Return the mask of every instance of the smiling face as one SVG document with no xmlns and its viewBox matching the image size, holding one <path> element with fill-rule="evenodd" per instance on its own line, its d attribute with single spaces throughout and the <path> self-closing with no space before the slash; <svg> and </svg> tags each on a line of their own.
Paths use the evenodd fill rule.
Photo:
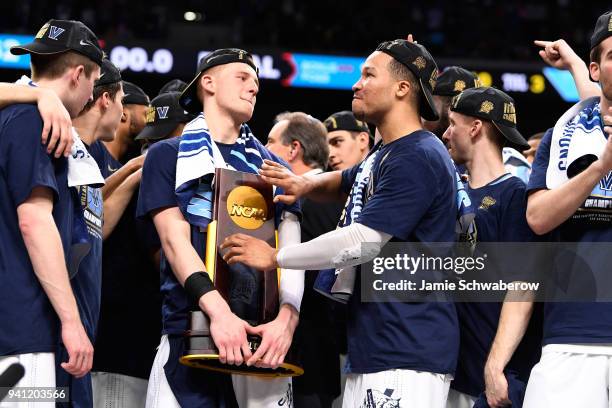
<svg viewBox="0 0 612 408">
<path fill-rule="evenodd" d="M 392 57 L 380 51 L 376 51 L 367 58 L 362 67 L 360 79 L 353 86 L 354 96 L 352 102 L 352 108 L 353 112 L 358 119 L 377 125 L 386 112 L 388 112 L 395 101 L 394 85 L 397 80 L 391 73 L 389 69 L 389 64 Z"/>
<path fill-rule="evenodd" d="M 254 69 L 245 63 L 236 62 L 214 67 L 207 71 L 205 76 L 210 76 L 214 82 L 214 91 L 216 103 L 222 110 L 226 111 L 240 123 L 247 122 L 252 117 L 256 101 L 256 96 L 259 89 L 259 83 L 257 75 Z"/>
</svg>

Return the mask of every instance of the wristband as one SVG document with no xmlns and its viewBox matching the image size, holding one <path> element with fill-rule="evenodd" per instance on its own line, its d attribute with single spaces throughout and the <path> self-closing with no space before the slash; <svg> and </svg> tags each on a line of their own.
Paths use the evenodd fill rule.
<svg viewBox="0 0 612 408">
<path fill-rule="evenodd" d="M 197 305 L 199 303 L 199 299 L 205 294 L 211 291 L 215 290 L 213 283 L 207 273 L 200 271 L 192 273 L 185 281 L 184 288 L 188 297 L 193 303 Z"/>
</svg>

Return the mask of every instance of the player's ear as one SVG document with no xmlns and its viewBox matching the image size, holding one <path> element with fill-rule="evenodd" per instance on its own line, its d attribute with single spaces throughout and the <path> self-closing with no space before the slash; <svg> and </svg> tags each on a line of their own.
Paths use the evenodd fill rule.
<svg viewBox="0 0 612 408">
<path fill-rule="evenodd" d="M 291 143 L 290 156 L 292 160 L 298 157 L 302 148 L 301 144 L 297 141 L 294 141 Z"/>
<path fill-rule="evenodd" d="M 589 72 L 592 79 L 597 82 L 599 81 L 600 73 L 600 66 L 598 63 L 594 62 L 590 62 L 589 67 Z"/>
<path fill-rule="evenodd" d="M 409 94 L 411 90 L 411 85 L 409 81 L 398 81 L 396 87 L 397 85 L 396 91 L 396 95 L 398 98 L 402 98 Z"/>
<path fill-rule="evenodd" d="M 103 100 L 103 107 L 104 109 L 108 109 L 112 101 L 112 99 L 109 93 L 109 92 L 104 91 L 101 99 Z"/>
<path fill-rule="evenodd" d="M 365 132 L 360 132 L 357 136 L 357 140 L 359 144 L 359 148 L 367 150 L 369 149 L 369 134 Z"/>
<path fill-rule="evenodd" d="M 215 93 L 216 83 L 213 76 L 205 74 L 201 76 L 200 81 L 200 86 L 201 86 L 203 90 L 207 91 L 209 93 L 213 94 Z"/>
<path fill-rule="evenodd" d="M 483 126 L 483 122 L 479 119 L 475 119 L 474 121 L 473 119 L 470 129 L 470 135 L 471 137 L 475 137 L 481 133 Z"/>
<path fill-rule="evenodd" d="M 83 79 L 82 74 L 84 77 L 85 74 L 83 65 L 78 65 L 71 70 L 70 77 L 71 81 L 75 87 L 79 85 L 79 81 Z"/>
</svg>

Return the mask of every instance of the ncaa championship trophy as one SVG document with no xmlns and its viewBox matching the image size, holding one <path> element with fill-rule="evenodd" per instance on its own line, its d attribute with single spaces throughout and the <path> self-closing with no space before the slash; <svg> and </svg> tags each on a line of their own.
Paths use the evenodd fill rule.
<svg viewBox="0 0 612 408">
<path fill-rule="evenodd" d="M 226 169 L 215 169 L 213 217 L 207 229 L 205 260 L 206 269 L 219 293 L 228 303 L 233 313 L 253 326 L 270 322 L 275 318 L 279 310 L 279 292 L 280 270 L 259 271 L 242 264 L 227 265 L 218 249 L 225 238 L 236 233 L 244 233 L 263 240 L 275 248 L 277 241 L 274 218 L 273 189 L 257 175 Z M 304 370 L 293 362 L 291 347 L 285 358 L 285 362 L 276 369 L 261 368 L 244 364 L 239 366 L 223 364 L 219 361 L 219 355 L 210 332 L 210 320 L 200 309 L 190 313 L 190 329 L 185 333 L 186 345 L 186 352 L 180 359 L 181 363 L 191 367 L 237 374 L 265 377 L 292 376 L 301 375 Z M 261 337 L 249 335 L 248 339 L 251 351 L 255 353 L 261 342 Z"/>
</svg>

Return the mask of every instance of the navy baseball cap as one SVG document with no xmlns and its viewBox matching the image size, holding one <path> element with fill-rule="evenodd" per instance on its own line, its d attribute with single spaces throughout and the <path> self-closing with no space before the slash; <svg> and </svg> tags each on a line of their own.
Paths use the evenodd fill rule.
<svg viewBox="0 0 612 408">
<path fill-rule="evenodd" d="M 479 78 L 472 72 L 457 66 L 450 66 L 438 75 L 436 84 L 432 91 L 433 95 L 446 96 L 454 96 L 460 93 L 466 89 L 472 88 L 480 86 Z"/>
<path fill-rule="evenodd" d="M 608 37 L 612 36 L 612 11 L 608 11 L 600 16 L 597 20 L 594 31 L 591 38 L 590 42 L 591 50 L 601 43 L 604 40 Z"/>
<path fill-rule="evenodd" d="M 497 129 L 501 132 L 507 142 L 507 146 L 512 147 L 520 151 L 522 151 L 530 148 L 529 144 L 517 129 L 516 113 L 514 101 L 509 95 L 495 88 L 489 87 L 478 87 L 466 90 L 454 97 L 451 103 L 450 111 L 457 112 L 469 116 L 486 120 L 492 122 Z"/>
<path fill-rule="evenodd" d="M 189 112 L 199 114 L 203 109 L 202 103 L 197 99 L 197 84 L 201 74 L 205 71 L 212 67 L 237 62 L 244 63 L 252 67 L 258 76 L 259 71 L 254 62 L 252 55 L 246 51 L 236 48 L 225 48 L 223 49 L 218 49 L 203 57 L 199 62 L 197 72 L 195 77 L 184 90 L 180 98 L 180 104 Z"/>
<path fill-rule="evenodd" d="M 122 101 L 124 105 L 128 104 L 132 104 L 148 106 L 150 105 L 150 100 L 148 96 L 141 88 L 134 84 L 130 82 L 126 81 L 122 81 L 123 85 L 124 94 L 123 101 Z"/>
<path fill-rule="evenodd" d="M 411 71 L 419 82 L 421 90 L 420 94 L 420 113 L 423 118 L 430 121 L 434 121 L 439 119 L 438 113 L 432 96 L 432 92 L 435 87 L 437 78 L 438 71 L 436 63 L 431 55 L 423 45 L 401 39 L 390 41 L 386 41 L 378 45 L 375 51 L 380 51 L 386 53 L 405 66 Z"/>
<path fill-rule="evenodd" d="M 121 82 L 122 79 L 120 71 L 109 59 L 105 58 L 102 60 L 101 71 L 99 79 L 94 82 L 94 87 L 97 87 L 106 85 Z"/>
<path fill-rule="evenodd" d="M 31 54 L 46 55 L 57 54 L 68 51 L 74 51 L 87 57 L 99 65 L 102 65 L 104 54 L 98 43 L 98 38 L 86 25 L 79 21 L 69 20 L 56 20 L 52 19 L 43 25 L 36 35 L 34 40 L 30 43 L 14 46 L 10 48 L 10 52 L 15 55 Z"/>
<path fill-rule="evenodd" d="M 165 138 L 181 123 L 188 123 L 198 115 L 187 113 L 179 103 L 180 93 L 176 92 L 168 92 L 159 95 L 151 101 L 151 105 L 147 111 L 146 118 L 146 126 L 135 138 L 135 140 L 143 140 L 141 139 L 156 140 Z"/>
<path fill-rule="evenodd" d="M 370 135 L 370 131 L 366 123 L 362 121 L 355 118 L 353 112 L 349 111 L 341 111 L 335 113 L 331 115 L 323 122 L 328 132 L 342 130 L 360 132 L 366 132 Z"/>
</svg>

